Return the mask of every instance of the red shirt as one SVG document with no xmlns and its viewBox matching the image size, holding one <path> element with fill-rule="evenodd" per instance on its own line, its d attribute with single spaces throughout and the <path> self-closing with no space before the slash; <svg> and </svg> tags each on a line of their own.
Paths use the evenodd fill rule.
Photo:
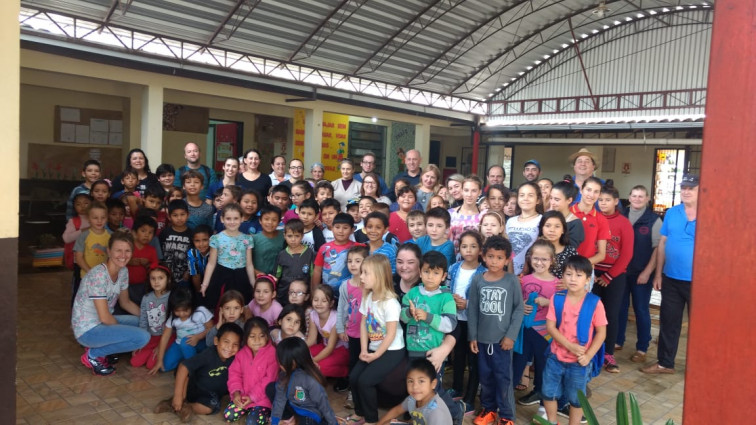
<svg viewBox="0 0 756 425">
<path fill-rule="evenodd" d="M 408 228 L 407 222 L 400 217 L 397 212 L 392 212 L 389 217 L 389 225 L 388 229 L 390 233 L 394 234 L 398 239 L 401 244 L 413 238 Z"/>
<path fill-rule="evenodd" d="M 585 237 L 583 241 L 577 248 L 578 254 L 587 258 L 589 258 L 597 254 L 598 250 L 597 245 L 597 241 L 602 240 L 609 240 L 611 236 L 609 225 L 606 217 L 599 213 L 593 208 L 589 213 L 583 213 L 578 207 L 578 203 L 570 207 L 570 211 L 581 220 L 584 229 Z"/>
<path fill-rule="evenodd" d="M 132 258 L 133 259 L 143 258 L 148 260 L 148 264 L 146 266 L 136 265 L 127 265 L 129 276 L 129 284 L 149 283 L 147 274 L 149 269 L 157 266 L 158 262 L 156 249 L 152 246 L 147 244 L 140 249 L 134 246 Z"/>
</svg>

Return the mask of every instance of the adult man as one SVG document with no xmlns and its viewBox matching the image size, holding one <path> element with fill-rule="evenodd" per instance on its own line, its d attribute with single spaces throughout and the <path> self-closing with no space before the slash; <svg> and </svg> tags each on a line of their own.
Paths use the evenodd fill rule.
<svg viewBox="0 0 756 425">
<path fill-rule="evenodd" d="M 271 165 L 272 171 L 269 175 L 273 187 L 285 181 L 290 179 L 291 176 L 286 172 L 286 160 L 284 156 L 280 155 L 277 155 L 272 158 Z"/>
<path fill-rule="evenodd" d="M 585 148 L 581 148 L 578 152 L 572 154 L 569 158 L 570 161 L 573 166 L 574 176 L 573 178 L 576 186 L 578 188 L 578 192 L 573 204 L 577 204 L 581 198 L 581 191 L 583 183 L 588 177 L 591 177 L 598 168 L 596 155 L 589 151 Z M 601 179 L 602 186 L 605 180 Z"/>
<path fill-rule="evenodd" d="M 379 184 L 379 193 L 383 194 L 384 196 L 388 195 L 390 190 L 386 184 L 385 180 L 375 171 L 376 162 L 375 159 L 375 154 L 371 152 L 368 152 L 363 155 L 361 163 L 361 173 L 354 175 L 354 179 L 359 182 L 362 183 L 364 176 L 368 173 L 373 173 L 378 176 Z"/>
<path fill-rule="evenodd" d="M 662 300 L 660 310 L 660 329 L 657 354 L 658 362 L 640 370 L 648 374 L 673 374 L 684 312 L 686 305 L 690 308 L 694 245 L 696 226 L 699 179 L 698 175 L 684 175 L 681 184 L 681 197 L 682 203 L 669 209 L 665 215 L 661 230 L 661 237 L 657 250 L 657 265 L 653 282 L 654 288 L 662 292 Z"/>
<path fill-rule="evenodd" d="M 405 171 L 397 174 L 392 181 L 392 189 L 397 179 L 404 178 L 410 182 L 413 187 L 419 184 L 422 171 L 420 164 L 422 159 L 419 151 L 413 149 L 406 152 L 404 161 L 405 165 Z M 394 193 L 390 190 L 391 194 L 389 196 Z"/>
<path fill-rule="evenodd" d="M 523 166 L 523 170 L 522 174 L 527 182 L 537 182 L 540 176 L 541 172 L 541 167 L 540 162 L 534 159 L 531 159 L 525 162 Z"/>
<path fill-rule="evenodd" d="M 217 175 L 211 168 L 205 165 L 200 162 L 201 155 L 199 146 L 192 142 L 188 142 L 184 148 L 184 156 L 187 162 L 186 166 L 182 166 L 177 169 L 174 181 L 174 185 L 181 188 L 181 176 L 189 170 L 194 170 L 200 173 L 204 177 L 203 188 L 199 195 L 201 199 L 207 199 L 207 190 L 209 188 L 217 183 Z"/>
</svg>

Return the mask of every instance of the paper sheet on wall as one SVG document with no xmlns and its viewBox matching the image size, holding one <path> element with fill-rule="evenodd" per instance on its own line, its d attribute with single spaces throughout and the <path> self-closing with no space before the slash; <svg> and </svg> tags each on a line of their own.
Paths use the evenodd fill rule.
<svg viewBox="0 0 756 425">
<path fill-rule="evenodd" d="M 90 127 L 86 125 L 76 125 L 76 143 L 83 144 L 88 144 L 90 136 Z"/>
<path fill-rule="evenodd" d="M 76 108 L 72 108 L 60 107 L 60 121 L 79 122 L 80 120 L 80 109 Z"/>
<path fill-rule="evenodd" d="M 123 131 L 123 121 L 121 120 L 110 120 L 109 123 L 109 131 L 115 133 L 122 133 Z"/>
<path fill-rule="evenodd" d="M 107 133 L 109 130 L 109 120 L 104 119 L 90 118 L 90 127 L 92 132 L 103 132 Z"/>
<path fill-rule="evenodd" d="M 73 143 L 76 141 L 76 125 L 69 123 L 61 123 L 60 142 Z"/>
<path fill-rule="evenodd" d="M 109 135 L 108 144 L 112 145 L 116 145 L 118 146 L 122 145 L 122 133 L 109 133 Z"/>
<path fill-rule="evenodd" d="M 108 137 L 109 133 L 100 131 L 96 131 L 92 130 L 90 134 L 90 143 L 95 144 L 108 144 Z"/>
</svg>

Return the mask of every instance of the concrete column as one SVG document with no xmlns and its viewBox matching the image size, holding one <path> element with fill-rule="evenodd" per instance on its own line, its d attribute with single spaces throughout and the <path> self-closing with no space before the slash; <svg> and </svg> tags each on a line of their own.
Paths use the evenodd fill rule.
<svg viewBox="0 0 756 425">
<path fill-rule="evenodd" d="M 158 164 L 162 163 L 162 145 L 163 123 L 163 108 L 164 90 L 162 86 L 150 85 L 143 88 L 141 99 L 141 133 L 140 145 L 142 149 L 153 164 Z"/>
<path fill-rule="evenodd" d="M 309 167 L 315 162 L 322 162 L 322 132 L 323 110 L 319 108 L 307 109 L 305 120 L 305 138 L 304 149 L 305 177 L 309 177 Z"/>
<path fill-rule="evenodd" d="M 421 164 L 426 164 L 429 158 L 430 140 L 431 129 L 429 124 L 417 124 L 415 131 L 415 149 L 419 151 L 422 159 Z"/>
</svg>

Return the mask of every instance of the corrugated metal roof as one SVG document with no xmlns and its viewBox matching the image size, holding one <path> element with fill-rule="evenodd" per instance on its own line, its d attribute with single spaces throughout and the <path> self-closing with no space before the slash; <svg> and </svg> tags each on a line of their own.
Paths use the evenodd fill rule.
<svg viewBox="0 0 756 425">
<path fill-rule="evenodd" d="M 598 7 L 595 0 L 336 0 L 21 0 L 22 6 L 100 22 L 108 21 L 112 26 L 154 34 L 218 48 L 396 85 L 477 100 L 487 99 L 494 91 L 559 44 L 571 42 L 572 38 L 565 22 L 570 17 L 577 31 L 583 31 L 621 19 L 633 12 L 705 4 L 701 1 L 673 0 L 606 1 L 609 10 L 602 18 L 592 12 Z"/>
</svg>

